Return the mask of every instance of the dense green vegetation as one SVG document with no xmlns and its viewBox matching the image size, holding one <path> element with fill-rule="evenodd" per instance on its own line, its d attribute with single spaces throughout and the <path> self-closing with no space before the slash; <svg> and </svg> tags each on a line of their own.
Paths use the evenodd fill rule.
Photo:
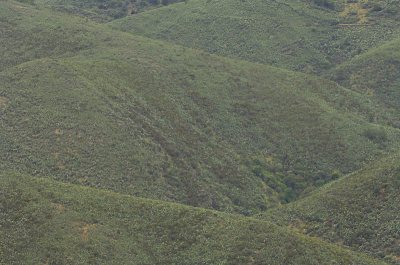
<svg viewBox="0 0 400 265">
<path fill-rule="evenodd" d="M 399 50 L 400 46 L 400 39 L 396 39 L 366 53 L 356 57 L 348 62 L 344 63 L 333 69 L 330 74 L 330 78 L 347 87 L 362 94 L 365 94 L 376 100 L 385 106 L 391 108 L 393 112 L 397 112 L 400 108 L 400 103 L 399 78 L 400 72 L 399 68 L 400 56 Z"/>
<path fill-rule="evenodd" d="M 103 191 L 7 172 L 0 172 L 0 215 L 1 219 L 0 236 L 0 260 L 2 264 L 184 264 L 316 264 L 385 264 L 360 254 L 331 245 L 321 240 L 304 236 L 296 232 L 282 228 L 270 223 L 251 218 L 163 202 L 144 199 Z"/>
<path fill-rule="evenodd" d="M 191 0 L 186 4 L 177 4 L 113 21 L 108 24 L 114 28 L 202 50 L 224 56 L 259 62 L 297 71 L 313 74 L 319 74 L 372 48 L 380 46 L 387 41 L 399 36 L 400 31 L 399 22 L 395 15 L 386 15 L 386 10 L 398 8 L 395 2 L 387 1 L 381 11 L 375 11 L 374 7 L 382 2 L 369 1 L 365 4 L 361 1 L 320 1 L 307 0 L 301 1 L 265 1 L 261 0 L 249 1 L 225 0 L 221 1 L 199 0 Z"/>
<path fill-rule="evenodd" d="M 238 1 L 234 0 L 144 1 L 6 0 L 0 4 L 0 264 L 340 264 L 399 264 L 399 180 L 400 123 L 398 54 L 400 35 L 398 1 L 304 0 Z"/>
<path fill-rule="evenodd" d="M 261 219 L 269 220 L 284 226 L 290 226 L 301 232 L 311 236 L 318 236 L 330 242 L 348 246 L 352 249 L 365 252 L 372 256 L 382 258 L 386 261 L 395 264 L 399 264 L 400 250 L 400 221 L 399 217 L 400 207 L 400 169 L 399 165 L 400 155 L 396 154 L 376 162 L 363 169 L 324 186 L 317 190 L 310 196 L 305 198 L 259 215 Z"/>
<path fill-rule="evenodd" d="M 328 181 L 339 176 L 334 172 L 346 173 L 359 168 L 366 162 L 398 146 L 399 131 L 370 123 L 368 116 L 370 112 L 376 113 L 376 120 L 392 120 L 391 116 L 373 105 L 368 99 L 323 79 L 247 62 L 226 59 L 201 52 L 112 31 L 105 27 L 36 8 L 19 8 L 4 2 L 5 35 L 8 45 L 0 64 L 5 69 L 0 75 L 2 86 L 0 93 L 5 103 L 2 109 L 2 151 L 3 169 L 12 169 L 19 172 L 146 197 L 167 200 L 208 208 L 251 214 L 293 199 L 316 185 L 317 180 Z M 383 141 L 365 135 L 366 130 L 377 127 L 388 136 Z M 54 39 L 59 34 L 68 35 L 73 33 L 74 41 Z M 24 14 L 20 20 L 10 10 Z M 24 32 L 37 32 L 33 38 Z M 14 54 L 19 49 L 25 56 Z M 30 61 L 11 68 L 24 60 Z"/>
<path fill-rule="evenodd" d="M 72 0 L 64 1 L 66 0 L 17 0 L 23 3 L 28 3 L 43 6 L 50 7 L 55 10 L 68 13 L 98 22 L 103 23 L 116 19 L 135 14 L 145 11 L 175 3 L 182 2 L 185 0 L 88 0 L 84 1 Z"/>
</svg>

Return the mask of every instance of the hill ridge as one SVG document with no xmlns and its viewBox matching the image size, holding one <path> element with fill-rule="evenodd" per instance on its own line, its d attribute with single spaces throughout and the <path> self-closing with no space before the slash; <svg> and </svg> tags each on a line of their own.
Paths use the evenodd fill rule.
<svg viewBox="0 0 400 265">
<path fill-rule="evenodd" d="M 400 158 L 400 152 L 380 159 L 361 169 L 323 186 L 307 197 L 272 210 L 259 215 L 259 218 L 272 221 L 280 225 L 292 227 L 298 231 L 311 236 L 317 236 L 335 244 L 344 245 L 357 250 L 361 249 L 370 256 L 383 259 L 390 263 L 399 264 L 400 250 L 397 243 L 400 239 L 398 231 L 399 221 L 398 215 L 400 196 L 399 198 L 400 178 L 398 162 Z"/>
<path fill-rule="evenodd" d="M 308 264 L 315 259 L 321 264 L 329 264 L 333 261 L 340 263 L 365 264 L 386 264 L 362 255 L 326 243 L 318 239 L 313 239 L 260 220 L 172 203 L 144 199 L 96 189 L 8 172 L 0 171 L 0 180 L 2 187 L 0 195 L 2 210 L 0 214 L 5 222 L 2 228 L 0 250 L 4 254 L 0 258 L 4 262 L 11 262 L 17 257 L 20 265 L 47 261 L 49 262 L 83 264 L 90 262 L 99 262 L 132 264 L 143 263 L 164 264 L 187 263 L 189 259 L 192 264 L 208 262 L 210 264 L 224 263 L 251 262 L 262 263 L 269 261 L 279 264 Z M 4 234 L 15 228 L 20 229 L 13 233 L 13 237 L 4 238 Z M 11 248 L 5 248 L 5 244 L 12 244 Z M 24 235 L 23 226 L 29 233 Z M 134 260 L 129 252 L 134 254 Z"/>
</svg>

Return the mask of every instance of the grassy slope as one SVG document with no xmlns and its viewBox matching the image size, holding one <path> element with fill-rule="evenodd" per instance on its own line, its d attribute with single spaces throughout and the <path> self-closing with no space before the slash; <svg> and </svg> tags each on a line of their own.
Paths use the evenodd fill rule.
<svg viewBox="0 0 400 265">
<path fill-rule="evenodd" d="M 113 21 L 109 25 L 115 28 L 163 40 L 225 56 L 274 65 L 282 68 L 310 73 L 319 73 L 373 47 L 377 47 L 387 41 L 399 36 L 400 31 L 395 16 L 378 16 L 372 7 L 359 4 L 347 4 L 343 6 L 343 1 L 335 1 L 336 10 L 323 8 L 316 5 L 311 1 L 250 1 L 228 0 L 219 1 L 199 0 L 191 0 L 187 4 L 181 3 Z"/>
<path fill-rule="evenodd" d="M 2 264 L 240 264 L 364 264 L 385 264 L 362 255 L 334 246 L 315 238 L 311 238 L 260 220 L 175 204 L 132 197 L 104 191 L 1 171 L 0 176 L 0 260 Z"/>
<path fill-rule="evenodd" d="M 398 110 L 400 109 L 400 90 L 399 92 L 400 83 L 398 78 L 400 74 L 399 68 L 400 62 L 400 55 L 399 51 L 400 47 L 400 39 L 396 39 L 366 53 L 356 57 L 349 61 L 335 68 L 331 72 L 331 78 L 343 85 L 352 89 L 360 93 L 366 94 L 372 98 L 376 99 L 388 107 Z"/>
<path fill-rule="evenodd" d="M 400 155 L 396 154 L 380 160 L 361 170 L 340 179 L 323 187 L 312 195 L 296 202 L 277 208 L 259 216 L 262 219 L 272 221 L 281 225 L 289 226 L 310 236 L 317 236 L 329 241 L 355 249 L 376 257 L 384 258 L 389 262 L 400 264 L 400 220 L 399 216 L 400 208 L 400 170 L 399 165 Z"/>
<path fill-rule="evenodd" d="M 115 19 L 121 18 L 129 15 L 134 14 L 159 7 L 164 6 L 178 2 L 182 0 L 85 0 L 87 1 L 72 0 L 18 0 L 21 2 L 29 3 L 42 6 L 50 7 L 53 9 L 89 19 L 102 23 Z"/>
<path fill-rule="evenodd" d="M 154 198 L 227 211 L 251 214 L 278 204 L 277 195 L 282 197 L 285 187 L 301 191 L 313 184 L 314 180 L 329 175 L 333 171 L 348 172 L 359 168 L 365 163 L 393 148 L 398 149 L 399 131 L 366 122 L 369 112 L 376 112 L 378 120 L 390 117 L 363 97 L 325 80 L 262 65 L 222 58 L 196 51 L 118 32 L 68 16 L 26 6 L 16 6 L 11 2 L 1 2 L 3 40 L 7 45 L 1 58 L 0 67 L 5 70 L 0 73 L 1 120 L 1 150 L 2 168 L 63 181 L 107 189 L 143 197 Z M 370 140 L 362 134 L 371 128 L 387 135 L 387 141 Z M 246 167 L 246 159 L 255 156 L 261 159 L 261 171 L 253 165 Z M 25 56 L 17 55 L 16 51 L 24 52 Z"/>
</svg>

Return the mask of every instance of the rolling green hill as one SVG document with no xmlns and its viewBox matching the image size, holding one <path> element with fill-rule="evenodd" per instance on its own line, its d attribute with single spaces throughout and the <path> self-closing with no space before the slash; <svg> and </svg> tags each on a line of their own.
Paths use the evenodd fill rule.
<svg viewBox="0 0 400 265">
<path fill-rule="evenodd" d="M 0 260 L 2 264 L 250 264 L 372 264 L 386 264 L 365 256 L 327 243 L 319 239 L 311 238 L 264 221 L 176 204 L 144 199 L 68 184 L 2 171 L 0 175 L 0 221 Z"/>
<path fill-rule="evenodd" d="M 393 108 L 393 112 L 400 109 L 400 93 L 399 89 L 400 85 L 398 78 L 400 74 L 399 68 L 400 52 L 399 54 L 400 43 L 400 39 L 396 39 L 366 53 L 356 57 L 349 61 L 340 65 L 332 70 L 330 73 L 331 78 L 342 85 L 360 93 L 365 94 L 376 100 L 386 107 Z"/>
<path fill-rule="evenodd" d="M 181 4 L 174 1 L 26 1 L 0 1 L 0 263 L 5 264 L 365 264 L 399 264 L 399 174 L 400 129 L 397 85 L 399 28 L 397 1 L 347 1 L 325 0 L 277 1 L 191 0 Z"/>
<path fill-rule="evenodd" d="M 190 0 L 187 4 L 180 3 L 116 20 L 109 23 L 112 28 L 118 29 L 202 50 L 224 56 L 268 64 L 291 70 L 301 71 L 307 73 L 318 74 L 374 47 L 378 47 L 387 41 L 399 37 L 399 23 L 396 18 L 398 8 L 395 2 L 391 1 L 387 3 L 368 1 L 333 1 L 264 1 L 260 0 L 252 1 L 226 0 L 221 1 L 205 0 Z"/>
<path fill-rule="evenodd" d="M 60 12 L 64 12 L 76 16 L 101 23 L 105 23 L 109 21 L 156 8 L 179 2 L 183 2 L 185 0 L 88 0 L 84 1 L 70 0 L 17 0 L 20 2 L 38 6 L 44 6 Z"/>
<path fill-rule="evenodd" d="M 287 205 L 274 209 L 258 216 L 262 219 L 272 221 L 280 225 L 287 226 L 311 236 L 316 236 L 336 244 L 348 246 L 352 249 L 365 252 L 372 256 L 382 258 L 386 261 L 395 264 L 400 264 L 400 220 L 399 216 L 400 208 L 400 170 L 399 165 L 400 155 L 396 154 L 375 162 L 369 166 L 324 186 L 308 197 Z"/>
<path fill-rule="evenodd" d="M 330 81 L 263 65 L 213 56 L 202 52 L 110 30 L 109 28 L 66 15 L 28 6 L 19 7 L 12 2 L 1 2 L 2 21 L 2 41 L 9 44 L 1 57 L 0 64 L 4 70 L 0 73 L 1 119 L 1 169 L 8 170 L 145 197 L 246 214 L 252 214 L 291 200 L 322 182 L 327 182 L 345 173 L 358 169 L 373 159 L 398 148 L 399 133 L 397 129 L 380 126 L 379 121 L 391 121 L 391 115 L 378 108 L 366 97 L 345 89 Z M 367 121 L 370 112 L 376 113 L 376 125 Z M 19 47 L 25 56 L 15 54 Z M 34 37 L 27 33 L 36 32 Z"/>
</svg>

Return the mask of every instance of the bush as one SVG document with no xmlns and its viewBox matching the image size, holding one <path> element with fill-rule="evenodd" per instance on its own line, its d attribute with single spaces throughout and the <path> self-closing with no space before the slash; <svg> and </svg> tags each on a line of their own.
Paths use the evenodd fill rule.
<svg viewBox="0 0 400 265">
<path fill-rule="evenodd" d="M 385 10 L 386 13 L 393 14 L 397 14 L 399 12 L 399 8 L 396 6 L 388 6 Z"/>
<path fill-rule="evenodd" d="M 370 11 L 381 11 L 382 10 L 382 6 L 378 3 L 374 3 L 372 6 L 372 10 Z"/>
<path fill-rule="evenodd" d="M 290 202 L 293 201 L 293 200 L 295 196 L 293 190 L 290 188 L 285 188 L 284 191 L 284 199 L 286 202 Z"/>
<path fill-rule="evenodd" d="M 17 0 L 18 2 L 31 5 L 34 5 L 34 0 Z"/>
<path fill-rule="evenodd" d="M 369 128 L 364 131 L 363 135 L 373 141 L 378 142 L 384 142 L 388 140 L 388 137 L 386 131 L 382 128 L 379 129 L 375 128 Z"/>
<path fill-rule="evenodd" d="M 316 181 L 315 182 L 315 186 L 318 187 L 322 187 L 325 183 L 325 181 L 321 179 Z"/>
<path fill-rule="evenodd" d="M 326 0 L 314 0 L 314 3 L 318 5 L 319 6 L 326 7 L 324 8 L 334 9 L 334 3 L 332 1 Z"/>
</svg>

